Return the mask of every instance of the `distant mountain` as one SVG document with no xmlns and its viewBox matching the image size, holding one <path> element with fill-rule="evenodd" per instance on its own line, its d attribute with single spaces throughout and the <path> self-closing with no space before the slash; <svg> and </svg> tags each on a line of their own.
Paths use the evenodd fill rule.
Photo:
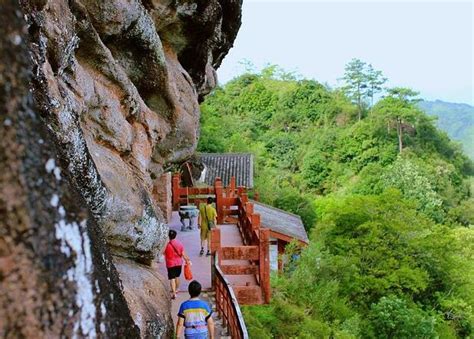
<svg viewBox="0 0 474 339">
<path fill-rule="evenodd" d="M 434 101 L 423 101 L 419 103 L 421 109 L 424 110 L 427 114 L 438 117 L 437 124 L 439 128 L 447 132 L 451 139 L 461 142 L 464 150 L 469 157 L 474 160 L 474 107 L 467 104 L 451 103 L 438 100 Z"/>
</svg>

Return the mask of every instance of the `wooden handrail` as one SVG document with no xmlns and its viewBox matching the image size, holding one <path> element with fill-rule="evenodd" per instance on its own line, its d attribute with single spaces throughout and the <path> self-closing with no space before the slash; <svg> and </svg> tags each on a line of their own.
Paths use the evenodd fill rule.
<svg viewBox="0 0 474 339">
<path fill-rule="evenodd" d="M 254 246 L 258 248 L 258 256 L 250 257 L 246 258 L 253 264 L 258 264 L 259 268 L 255 275 L 258 284 L 261 288 L 265 303 L 269 303 L 271 295 L 270 282 L 269 242 L 270 230 L 261 228 L 260 214 L 254 212 L 254 206 L 252 202 L 249 202 L 248 196 L 244 187 L 236 187 L 235 182 L 235 177 L 231 179 L 230 187 L 224 188 L 219 177 L 215 179 L 214 187 L 195 188 L 181 187 L 179 173 L 173 176 L 173 202 L 175 209 L 179 207 L 180 203 L 196 203 L 203 202 L 202 195 L 214 195 L 216 199 L 217 219 L 217 224 L 223 224 L 227 217 L 232 217 L 236 221 L 245 246 Z M 212 240 L 215 246 L 220 247 L 220 236 L 218 242 Z"/>
<path fill-rule="evenodd" d="M 248 332 L 235 294 L 230 284 L 219 266 L 218 254 L 217 250 L 214 255 L 214 277 L 215 281 L 214 283 L 216 295 L 215 297 L 217 310 L 222 318 L 224 326 L 227 326 L 231 338 L 244 339 L 248 339 Z"/>
</svg>

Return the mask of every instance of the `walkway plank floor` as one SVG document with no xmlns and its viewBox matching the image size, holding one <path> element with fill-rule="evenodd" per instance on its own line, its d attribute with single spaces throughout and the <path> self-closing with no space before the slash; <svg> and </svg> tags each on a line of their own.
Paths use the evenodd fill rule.
<svg viewBox="0 0 474 339">
<path fill-rule="evenodd" d="M 211 260 L 210 256 L 200 256 L 200 234 L 196 224 L 193 225 L 193 231 L 182 232 L 178 212 L 173 212 L 171 221 L 168 227 L 177 231 L 177 239 L 184 245 L 185 251 L 190 258 L 192 263 L 193 278 L 201 283 L 203 290 L 203 299 L 209 301 L 209 292 L 211 289 Z M 236 225 L 232 224 L 217 225 L 221 230 L 221 244 L 223 247 L 228 246 L 238 246 L 243 245 L 242 239 L 239 231 Z M 184 279 L 183 273 L 181 276 L 181 283 L 176 300 L 172 300 L 172 314 L 174 323 L 176 323 L 178 310 L 181 303 L 189 298 L 188 289 L 189 282 Z M 244 286 L 247 284 L 256 285 L 256 278 L 252 275 L 227 275 L 226 277 L 232 286 Z M 159 258 L 158 263 L 152 266 L 159 271 L 163 277 L 167 278 L 167 271 L 162 254 Z M 222 264 L 248 264 L 247 260 L 225 260 Z M 219 326 L 217 326 L 216 335 L 220 332 Z"/>
<path fill-rule="evenodd" d="M 169 225 L 170 229 L 177 231 L 177 239 L 183 244 L 186 254 L 191 258 L 192 266 L 193 278 L 201 283 L 203 291 L 207 291 L 211 290 L 211 260 L 210 256 L 200 256 L 200 234 L 196 224 L 193 225 L 193 230 L 184 232 L 181 231 L 181 223 L 177 212 L 173 212 L 171 221 Z M 177 315 L 180 304 L 189 298 L 188 289 L 189 282 L 184 279 L 184 274 L 182 274 L 180 280 L 181 283 L 176 300 L 172 300 L 172 313 L 174 324 L 177 320 Z M 163 256 L 161 255 L 159 259 L 158 267 L 157 268 L 161 275 L 167 279 L 167 272 Z M 168 283 L 168 287 L 170 290 L 170 298 L 171 296 L 171 290 Z M 188 221 L 186 220 L 186 226 Z"/>
</svg>

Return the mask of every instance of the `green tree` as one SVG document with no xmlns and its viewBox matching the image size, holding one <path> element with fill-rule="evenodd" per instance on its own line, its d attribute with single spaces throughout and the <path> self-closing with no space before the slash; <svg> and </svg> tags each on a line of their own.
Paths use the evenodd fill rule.
<svg viewBox="0 0 474 339">
<path fill-rule="evenodd" d="M 466 184 L 473 167 L 457 146 L 425 115 L 413 108 L 416 98 L 412 90 L 392 89 L 387 96 L 374 105 L 366 118 L 356 123 L 350 123 L 360 110 L 355 98 L 311 80 L 300 80 L 274 66 L 262 72 L 243 74 L 214 91 L 202 104 L 200 150 L 223 152 L 252 152 L 255 156 L 255 185 L 263 202 L 300 215 L 310 233 L 310 243 L 293 262 L 293 269 L 273 278 L 273 299 L 270 305 L 245 308 L 244 314 L 251 337 L 278 338 L 440 337 L 447 338 L 472 336 L 474 325 L 474 230 L 469 226 L 473 219 L 472 201 L 468 200 L 474 190 Z M 366 108 L 379 89 L 374 83 L 374 90 L 369 86 L 361 91 L 362 110 Z M 361 72 L 368 76 L 371 67 L 367 66 Z"/>
<path fill-rule="evenodd" d="M 402 153 L 404 145 L 403 140 L 404 131 L 410 129 L 414 129 L 417 118 L 423 114 L 416 105 L 419 100 L 417 97 L 419 93 L 407 88 L 395 87 L 397 88 L 388 89 L 388 94 L 384 99 L 379 102 L 375 108 L 376 113 L 382 116 L 386 120 L 387 126 L 387 130 L 390 131 L 391 126 L 395 125 L 397 134 L 399 153 Z"/>
<path fill-rule="evenodd" d="M 329 162 L 326 156 L 320 152 L 314 152 L 308 154 L 304 159 L 302 173 L 306 183 L 307 187 L 314 189 L 320 192 L 324 191 L 323 187 L 323 183 L 326 178 L 330 175 L 331 170 L 329 166 Z"/>
<path fill-rule="evenodd" d="M 433 188 L 433 186 L 430 181 L 422 172 L 419 167 L 409 160 L 400 157 L 390 166 L 389 166 L 381 178 L 384 186 L 396 188 L 400 190 L 406 199 L 410 199 L 416 202 L 418 209 L 423 211 L 432 218 L 437 221 L 442 221 L 444 212 L 442 208 L 442 201 L 438 193 Z"/>
<path fill-rule="evenodd" d="M 415 305 L 410 306 L 407 301 L 395 296 L 391 295 L 387 297 L 382 297 L 378 303 L 372 306 L 369 316 L 374 326 L 373 330 L 376 337 L 381 338 L 403 338 L 407 339 L 416 338 L 437 338 L 435 327 L 436 319 L 419 308 Z"/>
<path fill-rule="evenodd" d="M 367 94 L 371 101 L 371 107 L 373 107 L 374 103 L 374 95 L 382 91 L 382 87 L 383 85 L 387 80 L 388 79 L 383 76 L 383 73 L 379 70 L 375 70 L 371 64 L 370 63 L 367 67 L 367 72 L 366 70 L 367 78 L 367 84 L 368 88 L 367 90 Z"/>
<path fill-rule="evenodd" d="M 368 92 L 368 79 L 366 69 L 367 64 L 359 59 L 352 59 L 345 67 L 345 73 L 342 79 L 345 82 L 345 86 L 343 88 L 346 93 L 357 106 L 358 110 L 358 120 L 360 121 L 362 118 L 363 111 L 366 104 L 365 102 Z"/>
</svg>

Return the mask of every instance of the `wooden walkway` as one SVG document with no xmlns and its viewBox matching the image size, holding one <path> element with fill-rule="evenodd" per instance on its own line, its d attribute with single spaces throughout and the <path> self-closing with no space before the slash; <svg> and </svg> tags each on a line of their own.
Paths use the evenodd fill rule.
<svg viewBox="0 0 474 339">
<path fill-rule="evenodd" d="M 189 205 L 199 206 L 209 197 L 215 198 L 218 226 L 212 230 L 211 243 L 212 258 L 199 256 L 200 246 L 199 231 L 196 227 L 192 232 L 178 232 L 178 239 L 182 241 L 187 252 L 193 263 L 193 270 L 196 280 L 200 281 L 206 294 L 214 298 L 218 315 L 222 318 L 222 324 L 227 327 L 227 332 L 232 334 L 233 338 L 248 339 L 248 332 L 239 305 L 269 304 L 271 298 L 270 275 L 270 228 L 261 228 L 261 219 L 259 214 L 254 212 L 254 204 L 249 201 L 247 192 L 245 187 L 236 187 L 235 178 L 231 178 L 230 187 L 223 188 L 221 179 L 216 179 L 213 187 L 182 187 L 180 174 L 174 174 L 172 180 L 172 207 L 176 211 L 182 206 Z M 181 286 L 178 299 L 174 302 L 173 316 L 175 315 L 180 302 L 187 299 L 187 282 Z M 175 211 L 170 224 L 170 228 L 180 231 L 181 227 L 177 213 Z M 159 269 L 162 274 L 166 274 L 166 269 L 162 263 Z M 211 265 L 213 275 L 211 284 Z"/>
<path fill-rule="evenodd" d="M 192 263 L 193 278 L 201 283 L 203 290 L 202 299 L 207 301 L 215 308 L 213 297 L 214 293 L 211 290 L 212 286 L 211 281 L 211 257 L 206 255 L 202 256 L 199 255 L 200 249 L 200 231 L 195 224 L 192 231 L 182 232 L 179 217 L 177 212 L 173 212 L 171 221 L 168 227 L 177 231 L 177 239 L 184 245 L 185 251 L 190 258 Z M 243 243 L 239 230 L 235 224 L 225 224 L 217 226 L 221 229 L 221 240 L 222 246 L 241 246 Z M 180 278 L 181 283 L 176 300 L 172 300 L 172 313 L 174 324 L 176 324 L 178 311 L 180 304 L 189 298 L 188 289 L 189 282 L 184 279 L 183 273 Z M 236 286 L 257 285 L 257 283 L 254 275 L 226 275 L 232 287 Z M 166 279 L 167 272 L 163 256 L 160 256 L 158 262 L 152 266 Z M 214 318 L 216 325 L 216 338 L 221 338 L 224 330 L 219 319 Z M 225 260 L 222 264 L 248 264 L 247 260 Z M 171 298 L 171 290 L 169 295 Z M 186 220 L 186 226 L 188 221 Z"/>
<path fill-rule="evenodd" d="M 238 246 L 242 246 L 243 242 L 237 225 L 233 224 L 224 224 L 219 226 L 221 233 L 221 243 L 222 247 Z M 234 289 L 237 286 L 241 286 L 258 285 L 254 274 L 249 274 L 247 275 L 226 275 L 226 277 Z M 222 260 L 222 265 L 249 265 L 249 260 Z"/>
</svg>

